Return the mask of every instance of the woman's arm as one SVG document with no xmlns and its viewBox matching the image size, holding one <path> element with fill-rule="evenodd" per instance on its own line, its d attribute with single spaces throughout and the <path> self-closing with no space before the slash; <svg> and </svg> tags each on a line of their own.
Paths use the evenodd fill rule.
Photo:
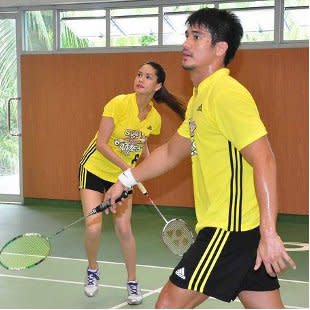
<svg viewBox="0 0 310 310">
<path fill-rule="evenodd" d="M 97 144 L 96 146 L 99 151 L 107 158 L 123 170 L 125 170 L 130 167 L 125 161 L 116 154 L 108 144 L 111 135 L 115 127 L 114 121 L 113 118 L 103 116 L 101 120 L 98 133 Z"/>
<path fill-rule="evenodd" d="M 144 159 L 148 157 L 150 154 L 149 148 L 147 142 L 145 142 L 143 150 L 141 155 L 143 156 L 140 156 Z"/>
</svg>

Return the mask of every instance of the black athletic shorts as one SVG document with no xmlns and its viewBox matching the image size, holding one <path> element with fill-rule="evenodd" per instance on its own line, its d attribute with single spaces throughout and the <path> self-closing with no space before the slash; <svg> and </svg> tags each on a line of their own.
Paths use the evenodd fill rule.
<svg viewBox="0 0 310 310">
<path fill-rule="evenodd" d="M 241 291 L 245 290 L 254 291 L 270 291 L 280 288 L 277 277 L 272 277 L 268 275 L 263 264 L 257 271 L 253 271 L 256 259 L 256 253 L 260 237 L 259 228 L 243 232 L 229 232 L 219 228 L 204 228 L 199 233 L 194 243 L 184 255 L 174 270 L 170 277 L 170 281 L 177 286 L 181 288 L 197 291 L 226 302 L 229 302 L 235 299 Z"/>
<path fill-rule="evenodd" d="M 109 189 L 114 183 L 104 180 L 93 174 L 83 167 L 80 166 L 79 175 L 79 189 L 88 189 L 96 191 L 103 193 Z"/>
</svg>

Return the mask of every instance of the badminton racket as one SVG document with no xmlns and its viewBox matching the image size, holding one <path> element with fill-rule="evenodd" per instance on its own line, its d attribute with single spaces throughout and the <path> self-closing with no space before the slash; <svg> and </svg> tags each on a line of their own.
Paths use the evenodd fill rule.
<svg viewBox="0 0 310 310">
<path fill-rule="evenodd" d="M 175 218 L 168 221 L 148 194 L 148 192 L 142 183 L 138 183 L 137 185 L 142 194 L 146 196 L 160 216 L 164 220 L 165 224 L 162 230 L 161 235 L 162 239 L 164 243 L 173 254 L 181 256 L 188 250 L 195 240 L 195 236 L 192 230 L 188 224 L 183 220 L 179 218 Z"/>
<path fill-rule="evenodd" d="M 103 211 L 111 206 L 111 200 L 107 200 L 91 210 L 87 215 L 82 217 L 53 234 L 49 236 L 45 236 L 39 233 L 25 233 L 17 236 L 5 243 L 0 252 L 0 265 L 9 270 L 22 270 L 34 267 L 45 260 L 49 255 L 51 251 L 51 239 L 60 234 L 77 223 L 91 216 Z M 132 191 L 124 191 L 120 197 L 115 202 L 120 202 L 123 198 L 127 198 Z"/>
</svg>

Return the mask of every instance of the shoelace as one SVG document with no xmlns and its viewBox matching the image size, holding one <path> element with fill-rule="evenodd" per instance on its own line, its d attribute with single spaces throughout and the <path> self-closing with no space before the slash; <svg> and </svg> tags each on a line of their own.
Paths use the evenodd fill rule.
<svg viewBox="0 0 310 310">
<path fill-rule="evenodd" d="M 94 285 L 96 284 L 96 280 L 99 280 L 99 277 L 97 273 L 95 272 L 88 271 L 88 285 Z"/>
<path fill-rule="evenodd" d="M 129 290 L 130 290 L 130 294 L 132 294 L 137 295 L 138 293 L 138 284 L 136 283 L 128 282 Z"/>
</svg>

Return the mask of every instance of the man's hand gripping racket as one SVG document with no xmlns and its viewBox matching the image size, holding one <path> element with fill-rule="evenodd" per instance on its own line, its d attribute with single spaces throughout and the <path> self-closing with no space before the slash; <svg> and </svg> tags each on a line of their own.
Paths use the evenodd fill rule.
<svg viewBox="0 0 310 310">
<path fill-rule="evenodd" d="M 160 216 L 164 220 L 165 224 L 162 230 L 161 236 L 164 243 L 173 254 L 181 256 L 186 252 L 193 243 L 195 239 L 195 236 L 190 227 L 185 221 L 179 218 L 175 218 L 168 221 L 150 197 L 146 189 L 141 182 L 137 184 L 137 185 L 142 194 L 147 197 Z"/>
<path fill-rule="evenodd" d="M 111 200 L 107 200 L 91 210 L 90 213 L 82 217 L 53 234 L 47 237 L 39 233 L 27 233 L 17 236 L 5 243 L 3 247 L 0 250 L 0 265 L 9 270 L 21 270 L 33 267 L 44 261 L 47 258 L 51 251 L 51 245 L 50 240 L 54 237 L 66 230 L 75 224 L 87 218 L 88 217 L 101 212 L 111 207 Z M 128 197 L 131 191 L 123 191 L 121 195 L 116 199 L 116 203 Z"/>
</svg>

